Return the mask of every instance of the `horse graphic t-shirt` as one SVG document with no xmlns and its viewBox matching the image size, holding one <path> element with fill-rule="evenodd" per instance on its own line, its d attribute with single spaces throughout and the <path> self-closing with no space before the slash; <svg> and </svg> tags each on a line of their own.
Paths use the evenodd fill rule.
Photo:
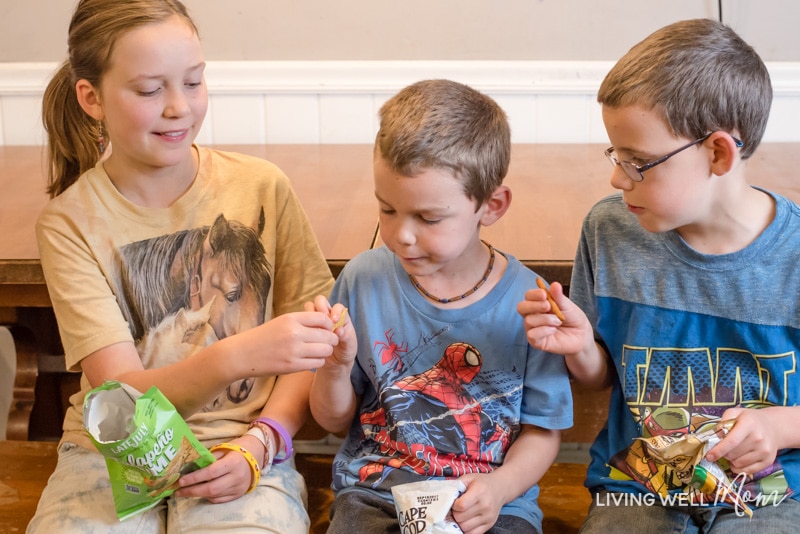
<svg viewBox="0 0 800 534">
<path fill-rule="evenodd" d="M 257 228 L 250 228 L 236 221 L 229 221 L 221 214 L 208 227 L 200 227 L 129 244 L 120 249 L 120 279 L 134 339 L 147 339 L 151 354 L 142 354 L 143 362 L 164 365 L 171 363 L 165 356 L 175 360 L 188 356 L 212 342 L 263 323 L 265 315 L 265 307 L 271 284 L 270 269 L 260 239 L 264 224 L 263 210 Z M 254 380 L 244 379 L 228 386 L 225 396 L 215 399 L 209 408 L 218 408 L 226 402 L 238 404 L 249 396 Z M 156 342 L 160 362 L 152 356 Z M 206 336 L 196 336 L 197 331 L 206 331 Z"/>
<path fill-rule="evenodd" d="M 258 158 L 197 147 L 199 159 L 198 175 L 190 189 L 170 207 L 157 209 L 138 206 L 128 201 L 114 187 L 100 163 L 47 205 L 38 220 L 37 233 L 42 263 L 58 322 L 68 369 L 79 371 L 81 359 L 99 349 L 120 342 L 134 342 L 146 367 L 160 367 L 190 356 L 205 345 L 256 326 L 279 314 L 302 310 L 303 303 L 331 290 L 332 279 L 306 216 L 285 175 L 271 163 Z M 187 421 L 201 440 L 240 436 L 248 421 L 263 407 L 272 389 L 275 378 L 239 380 Z M 64 438 L 92 449 L 83 431 L 81 421 L 83 396 L 76 396 L 66 418 Z M 85 380 L 81 383 L 84 395 L 90 388 Z"/>
</svg>

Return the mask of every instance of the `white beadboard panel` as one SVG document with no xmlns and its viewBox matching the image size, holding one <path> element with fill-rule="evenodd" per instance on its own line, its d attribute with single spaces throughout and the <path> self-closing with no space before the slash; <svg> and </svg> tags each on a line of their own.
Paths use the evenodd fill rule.
<svg viewBox="0 0 800 534">
<path fill-rule="evenodd" d="M 266 142 L 266 118 L 264 102 L 265 96 L 261 94 L 245 95 L 211 94 L 209 98 L 212 105 L 209 110 L 212 120 L 212 127 L 211 132 L 213 143 L 220 144 L 262 144 Z"/>
<path fill-rule="evenodd" d="M 369 143 L 373 141 L 376 133 L 373 100 L 372 95 L 354 94 L 326 94 L 320 96 L 319 103 L 320 131 L 319 142 L 323 144 L 358 143 Z"/>
<path fill-rule="evenodd" d="M 553 94 L 543 94 L 537 96 L 536 108 L 537 124 L 536 138 L 534 142 L 541 143 L 585 143 L 589 142 L 590 105 L 592 101 L 587 95 Z"/>
<path fill-rule="evenodd" d="M 597 87 L 614 62 L 574 61 L 240 61 L 236 62 L 209 62 L 206 72 L 209 89 L 209 112 L 197 140 L 202 144 L 218 143 L 372 143 L 377 126 L 379 107 L 392 95 L 409 83 L 427 78 L 448 78 L 466 83 L 494 97 L 506 111 L 511 122 L 513 142 L 606 143 L 607 139 L 595 98 Z M 0 144 L 40 144 L 45 141 L 40 118 L 40 100 L 47 82 L 57 67 L 56 63 L 0 63 Z M 799 142 L 800 137 L 795 118 L 800 115 L 800 63 L 778 62 L 768 64 L 775 94 L 773 113 L 765 137 L 767 141 Z"/>
<path fill-rule="evenodd" d="M 534 143 L 536 138 L 536 108 L 535 97 L 523 94 L 490 94 L 503 109 L 508 117 L 511 129 L 511 138 L 513 143 Z"/>
<path fill-rule="evenodd" d="M 266 98 L 266 143 L 316 144 L 320 142 L 320 125 L 319 96 L 315 94 L 269 94 Z"/>
<path fill-rule="evenodd" d="M 593 95 L 588 104 L 589 122 L 589 143 L 601 143 L 605 144 L 609 143 L 607 133 L 602 118 L 602 108 L 597 102 L 595 96 Z"/>
<path fill-rule="evenodd" d="M 213 143 L 213 138 L 212 134 L 213 126 L 213 117 L 212 112 L 213 106 L 213 102 L 209 101 L 209 106 L 207 114 L 200 131 L 195 139 L 195 142 L 202 145 L 208 145 Z"/>
<path fill-rule="evenodd" d="M 800 98 L 780 94 L 774 96 L 769 121 L 764 135 L 763 142 L 796 142 L 800 137 L 797 130 L 800 117 Z"/>
<path fill-rule="evenodd" d="M 0 116 L 2 116 L 2 144 L 7 145 L 42 145 L 45 141 L 45 134 L 41 120 L 41 111 L 42 101 L 39 95 L 12 95 L 0 98 Z"/>
</svg>

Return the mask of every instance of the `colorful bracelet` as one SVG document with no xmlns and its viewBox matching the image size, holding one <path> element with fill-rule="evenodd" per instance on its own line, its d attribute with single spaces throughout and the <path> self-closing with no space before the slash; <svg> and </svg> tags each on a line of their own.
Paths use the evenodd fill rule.
<svg viewBox="0 0 800 534">
<path fill-rule="evenodd" d="M 227 442 L 223 442 L 213 446 L 209 450 L 210 452 L 221 451 L 234 451 L 242 454 L 250 466 L 251 472 L 251 483 L 246 493 L 249 493 L 255 489 L 259 483 L 261 475 L 259 466 L 257 461 L 253 454 L 243 447 L 237 444 Z"/>
<path fill-rule="evenodd" d="M 284 445 L 284 457 L 279 459 L 273 459 L 273 464 L 276 465 L 281 463 L 289 459 L 293 453 L 292 440 L 291 436 L 285 428 L 281 424 L 274 420 L 266 417 L 260 417 L 251 422 L 250 427 L 260 424 L 266 425 L 274 430 L 280 437 Z"/>
<path fill-rule="evenodd" d="M 262 470 L 267 470 L 272 466 L 276 451 L 275 439 L 271 435 L 265 428 L 266 425 L 256 424 L 258 425 L 251 425 L 245 435 L 251 435 L 261 442 L 265 449 L 265 453 L 262 465 Z"/>
</svg>

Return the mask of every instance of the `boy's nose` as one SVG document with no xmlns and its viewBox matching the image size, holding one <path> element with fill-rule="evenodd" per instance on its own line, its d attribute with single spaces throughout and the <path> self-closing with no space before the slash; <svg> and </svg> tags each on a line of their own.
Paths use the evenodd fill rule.
<svg viewBox="0 0 800 534">
<path fill-rule="evenodd" d="M 413 245 L 416 241 L 413 229 L 413 225 L 407 222 L 403 223 L 399 223 L 392 228 L 392 234 L 397 243 L 404 245 Z"/>
<path fill-rule="evenodd" d="M 633 188 L 635 182 L 624 172 L 621 166 L 617 165 L 613 167 L 612 173 L 610 177 L 610 184 L 613 188 L 621 190 L 629 190 Z"/>
</svg>

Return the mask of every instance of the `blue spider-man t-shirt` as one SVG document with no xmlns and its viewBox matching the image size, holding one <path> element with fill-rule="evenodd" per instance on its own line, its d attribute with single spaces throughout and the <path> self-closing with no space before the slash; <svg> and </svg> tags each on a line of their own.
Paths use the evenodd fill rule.
<svg viewBox="0 0 800 534">
<path fill-rule="evenodd" d="M 469 473 L 489 472 L 503 463 L 507 450 L 520 431 L 521 423 L 549 429 L 565 429 L 572 425 L 572 397 L 563 357 L 535 350 L 528 343 L 516 307 L 528 289 L 536 287 L 537 275 L 507 254 L 509 265 L 499 283 L 480 301 L 461 309 L 440 309 L 420 295 L 393 254 L 384 247 L 362 253 L 347 264 L 337 281 L 330 300 L 347 306 L 358 336 L 359 353 L 351 377 L 356 392 L 362 399 L 358 416 L 334 461 L 333 487 L 337 492 L 356 487 L 376 492 L 390 500 L 392 485 L 437 477 L 454 478 Z M 500 513 L 520 516 L 541 529 L 541 512 L 537 506 L 538 487 L 533 488 L 504 507 Z"/>
</svg>

